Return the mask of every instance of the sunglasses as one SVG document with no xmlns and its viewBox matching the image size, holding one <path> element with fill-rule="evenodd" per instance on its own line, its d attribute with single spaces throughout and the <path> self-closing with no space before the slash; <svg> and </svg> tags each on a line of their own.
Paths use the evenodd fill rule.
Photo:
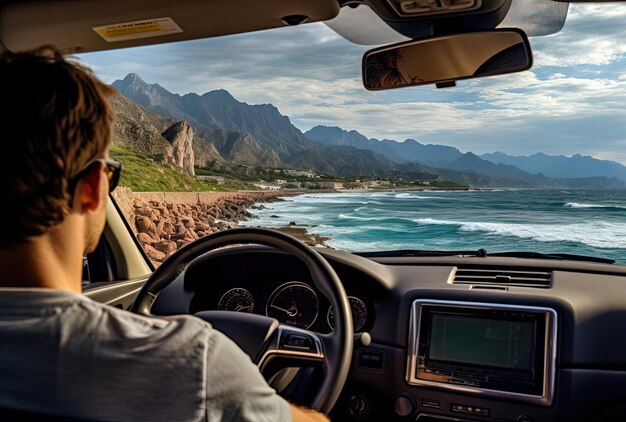
<svg viewBox="0 0 626 422">
<path fill-rule="evenodd" d="M 109 159 L 95 159 L 89 163 L 75 176 L 71 178 L 69 184 L 70 192 L 74 191 L 78 182 L 87 172 L 95 163 L 101 163 L 105 164 L 105 171 L 106 171 L 109 184 L 109 193 L 113 192 L 113 191 L 117 186 L 120 178 L 121 168 L 122 167 L 121 162 L 115 160 Z"/>
</svg>

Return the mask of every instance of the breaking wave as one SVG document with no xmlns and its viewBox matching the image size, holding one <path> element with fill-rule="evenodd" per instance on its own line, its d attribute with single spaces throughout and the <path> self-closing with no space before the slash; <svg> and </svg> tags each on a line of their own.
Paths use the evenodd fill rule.
<svg viewBox="0 0 626 422">
<path fill-rule="evenodd" d="M 493 235 L 508 236 L 529 239 L 540 242 L 572 242 L 584 244 L 598 248 L 626 248 L 626 224 L 622 223 L 592 222 L 577 223 L 557 225 L 553 224 L 530 224 L 475 222 L 467 222 L 422 218 L 414 220 L 417 224 L 428 225 L 449 225 L 458 226 L 458 230 L 464 232 L 482 232 Z"/>
<path fill-rule="evenodd" d="M 572 202 L 570 202 L 563 205 L 565 206 L 563 207 L 580 209 L 595 208 L 618 209 L 626 209 L 626 206 L 615 205 L 603 204 L 592 204 Z"/>
<path fill-rule="evenodd" d="M 381 221 L 389 219 L 386 217 L 364 217 L 356 216 L 348 214 L 339 214 L 338 217 L 340 219 L 346 219 L 364 221 Z"/>
<path fill-rule="evenodd" d="M 408 191 L 329 193 L 313 192 L 298 196 L 285 197 L 283 202 L 274 202 L 250 210 L 254 217 L 239 224 L 247 226 L 284 227 L 292 222 L 305 227 L 309 232 L 330 238 L 327 246 L 348 250 L 435 249 L 460 249 L 482 247 L 495 251 L 518 250 L 530 250 L 540 252 L 557 252 L 608 257 L 626 265 L 626 198 L 623 191 L 598 192 L 589 190 L 568 192 L 525 190 L 514 192 L 504 188 L 501 192 L 489 191 L 460 192 L 442 191 Z"/>
<path fill-rule="evenodd" d="M 429 196 L 423 196 L 407 193 L 400 193 L 395 195 L 395 198 L 400 199 L 443 199 L 439 197 Z"/>
</svg>

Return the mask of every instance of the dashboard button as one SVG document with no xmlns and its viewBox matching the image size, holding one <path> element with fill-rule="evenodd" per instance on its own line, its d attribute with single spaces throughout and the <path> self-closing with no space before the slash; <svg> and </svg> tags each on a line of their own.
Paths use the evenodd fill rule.
<svg viewBox="0 0 626 422">
<path fill-rule="evenodd" d="M 286 333 L 284 339 L 284 347 L 289 348 L 301 350 L 309 350 L 313 349 L 313 342 L 311 338 L 307 336 L 302 334 L 290 333 Z"/>
<path fill-rule="evenodd" d="M 361 349 L 358 356 L 357 362 L 357 366 L 361 368 L 377 370 L 382 370 L 384 362 L 384 352 L 368 349 Z"/>
<path fill-rule="evenodd" d="M 453 403 L 451 406 L 451 411 L 456 413 L 471 414 L 483 416 L 488 417 L 490 414 L 490 409 L 484 407 Z"/>
</svg>

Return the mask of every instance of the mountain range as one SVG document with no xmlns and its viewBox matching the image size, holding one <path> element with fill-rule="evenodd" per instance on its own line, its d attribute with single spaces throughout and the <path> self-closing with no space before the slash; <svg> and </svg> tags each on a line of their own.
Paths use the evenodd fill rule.
<svg viewBox="0 0 626 422">
<path fill-rule="evenodd" d="M 576 154 L 571 157 L 561 156 L 552 156 L 540 153 L 524 157 L 511 156 L 500 152 L 478 155 L 471 152 L 463 153 L 454 147 L 421 143 L 413 139 L 408 139 L 402 142 L 385 139 L 368 138 L 354 130 L 347 131 L 338 127 L 329 127 L 319 125 L 304 133 L 308 138 L 327 145 L 345 145 L 377 152 L 397 162 L 419 162 L 426 165 L 461 171 L 471 171 L 495 177 L 502 177 L 539 182 L 548 178 L 575 179 L 599 177 L 615 178 L 626 182 L 626 166 L 616 162 Z"/>
<path fill-rule="evenodd" d="M 356 131 L 347 131 L 337 127 L 317 126 L 303 133 L 272 104 L 252 105 L 238 101 L 228 92 L 222 89 L 208 92 L 202 95 L 192 93 L 181 96 L 170 92 L 157 84 L 148 84 L 137 74 L 132 73 L 112 84 L 134 105 L 122 104 L 125 108 L 146 108 L 171 123 L 182 120 L 188 122 L 195 132 L 193 147 L 197 165 L 208 167 L 229 162 L 268 167 L 281 167 L 309 169 L 336 176 L 375 177 L 403 177 L 424 180 L 441 178 L 475 186 L 562 187 L 623 187 L 626 180 L 626 168 L 620 164 L 577 155 L 571 158 L 540 155 L 543 165 L 529 157 L 514 157 L 500 153 L 477 155 L 471 152 L 464 153 L 451 146 L 424 144 L 412 139 L 402 141 L 369 139 Z M 559 167 L 572 167 L 568 159 L 585 165 L 585 170 L 577 173 L 571 169 L 558 173 L 550 164 L 560 162 Z M 128 124 L 139 125 L 136 121 Z"/>
<path fill-rule="evenodd" d="M 511 156 L 498 151 L 494 153 L 482 154 L 480 157 L 495 163 L 500 163 L 509 165 L 513 165 L 525 171 L 532 173 L 541 173 L 549 177 L 562 178 L 578 178 L 602 176 L 611 178 L 614 177 L 626 182 L 626 166 L 613 161 L 596 159 L 590 156 L 585 156 L 578 154 L 568 157 L 561 155 L 547 155 L 543 153 L 539 153 L 529 156 Z"/>
<path fill-rule="evenodd" d="M 158 113 L 170 119 L 187 121 L 195 131 L 194 151 L 198 165 L 206 166 L 216 162 L 234 162 L 257 166 L 298 168 L 311 169 L 334 176 L 387 177 L 402 175 L 416 179 L 431 180 L 440 177 L 434 169 L 416 163 L 401 165 L 378 154 L 353 148 L 323 145 L 309 139 L 271 104 L 251 105 L 238 101 L 225 90 L 214 90 L 201 95 L 191 93 L 183 96 L 169 92 L 158 84 L 148 84 L 135 73 L 127 75 L 123 80 L 117 80 L 113 84 L 123 96 L 154 112 Z M 216 150 L 220 155 L 206 154 L 207 150 Z"/>
</svg>

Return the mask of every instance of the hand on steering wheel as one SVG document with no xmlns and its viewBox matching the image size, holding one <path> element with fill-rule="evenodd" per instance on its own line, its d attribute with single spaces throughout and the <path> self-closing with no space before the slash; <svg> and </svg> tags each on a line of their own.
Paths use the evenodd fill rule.
<svg viewBox="0 0 626 422">
<path fill-rule="evenodd" d="M 353 326 L 349 301 L 342 285 L 334 270 L 319 253 L 290 236 L 274 230 L 255 228 L 238 228 L 215 233 L 197 240 L 181 248 L 164 261 L 143 286 L 131 308 L 134 313 L 151 316 L 151 308 L 159 293 L 187 268 L 188 264 L 201 255 L 225 246 L 239 244 L 258 244 L 272 247 L 285 252 L 299 259 L 308 269 L 315 287 L 327 297 L 334 310 L 335 328 L 330 334 L 321 334 L 280 323 L 275 319 L 260 315 L 225 311 L 204 311 L 196 314 L 229 337 L 243 349 L 259 367 L 267 379 L 285 366 L 294 367 L 309 366 L 313 363 L 321 364 L 324 375 L 319 390 L 309 407 L 328 413 L 332 409 L 344 386 L 351 362 L 353 345 Z"/>
</svg>

